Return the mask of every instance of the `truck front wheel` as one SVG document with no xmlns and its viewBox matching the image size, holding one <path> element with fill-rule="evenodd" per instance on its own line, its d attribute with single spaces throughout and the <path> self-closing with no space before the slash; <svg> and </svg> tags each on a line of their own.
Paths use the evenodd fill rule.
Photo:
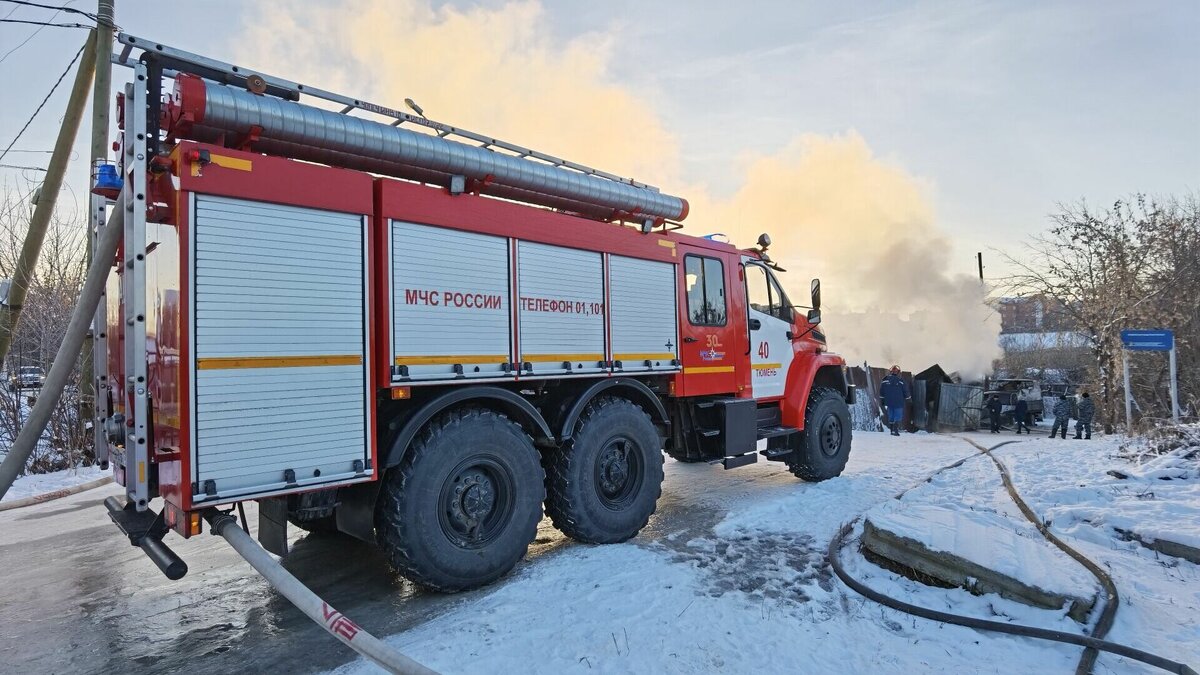
<svg viewBox="0 0 1200 675">
<path fill-rule="evenodd" d="M 523 556 L 536 534 L 545 493 L 539 454 L 521 427 L 503 415 L 487 409 L 467 409 L 448 413 L 432 421 L 411 445 L 400 464 L 386 473 L 375 512 L 376 539 L 395 569 L 413 581 L 448 593 L 485 585 L 508 573 Z"/>
<path fill-rule="evenodd" d="M 822 387 L 811 390 L 805 414 L 805 429 L 801 432 L 799 446 L 794 451 L 789 467 L 793 474 L 806 481 L 820 481 L 839 476 L 844 469 L 850 452 L 852 432 L 848 407 L 841 393 L 832 388 Z"/>
<path fill-rule="evenodd" d="M 633 537 L 644 527 L 655 510 L 663 478 L 662 442 L 654 425 L 643 409 L 622 397 L 603 397 L 588 404 L 569 441 L 546 455 L 547 514 L 558 529 L 574 539 L 588 543 L 617 543 Z"/>
</svg>

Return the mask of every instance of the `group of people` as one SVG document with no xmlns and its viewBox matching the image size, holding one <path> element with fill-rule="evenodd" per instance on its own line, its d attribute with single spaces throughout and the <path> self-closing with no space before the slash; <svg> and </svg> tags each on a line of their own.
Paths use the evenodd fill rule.
<svg viewBox="0 0 1200 675">
<path fill-rule="evenodd" d="M 1083 390 L 1076 404 L 1071 396 L 1063 396 L 1056 401 L 1052 410 L 1054 417 L 1050 438 L 1056 437 L 1061 429 L 1061 438 L 1066 439 L 1070 419 L 1076 419 L 1074 439 L 1091 439 L 1092 423 L 1095 412 L 1095 405 L 1088 392 Z M 909 386 L 902 376 L 899 366 L 893 365 L 880 386 L 880 398 L 887 415 L 887 425 L 892 435 L 899 436 L 906 403 L 911 397 Z M 1017 434 L 1032 433 L 1028 424 L 1029 416 L 1028 401 L 1018 397 L 1014 404 L 1013 417 Z M 985 406 L 989 414 L 991 433 L 999 433 L 1003 405 L 997 395 L 993 394 L 989 398 Z"/>
<path fill-rule="evenodd" d="M 1063 396 L 1056 401 L 1052 410 L 1054 417 L 1050 437 L 1054 438 L 1061 432 L 1061 438 L 1066 439 L 1070 420 L 1073 416 L 1076 420 L 1074 439 L 1091 440 L 1092 424 L 1095 412 L 1095 406 L 1088 392 L 1084 391 L 1080 396 L 1077 403 L 1073 405 L 1072 396 Z M 1028 402 L 1019 398 L 1014 405 L 1013 415 L 1017 435 L 1023 432 L 1031 433 L 1028 424 Z M 993 394 L 985 404 L 990 418 L 991 433 L 999 433 L 1001 414 L 1003 406 L 997 395 Z"/>
</svg>

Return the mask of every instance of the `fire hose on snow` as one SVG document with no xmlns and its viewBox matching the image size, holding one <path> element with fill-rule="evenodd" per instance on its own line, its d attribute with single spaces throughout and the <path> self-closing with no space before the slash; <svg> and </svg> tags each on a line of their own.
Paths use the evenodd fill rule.
<svg viewBox="0 0 1200 675">
<path fill-rule="evenodd" d="M 219 535 L 278 591 L 306 615 L 340 641 L 391 673 L 407 675 L 436 675 L 436 672 L 400 653 L 369 633 L 324 601 L 284 568 L 241 528 L 233 516 L 211 509 L 205 516 L 214 534 Z"/>
<path fill-rule="evenodd" d="M 1108 574 L 1092 561 L 1086 558 L 1052 534 L 1016 492 L 1007 469 L 990 451 L 1014 441 L 1008 441 L 988 449 L 969 439 L 963 439 L 981 451 L 937 470 L 927 478 L 958 467 L 981 454 L 987 455 L 999 469 L 1006 489 L 1022 513 L 1049 541 L 1082 564 L 1097 577 L 1105 591 L 1107 603 L 1097 622 L 1092 636 L 957 615 L 911 604 L 888 596 L 869 587 L 849 574 L 841 563 L 840 553 L 845 541 L 862 517 L 856 518 L 844 524 L 830 542 L 827 557 L 832 569 L 839 579 L 854 591 L 877 603 L 908 614 L 935 621 L 977 629 L 1077 645 L 1085 648 L 1076 670 L 1077 675 L 1091 673 L 1099 651 L 1108 652 L 1147 664 L 1178 675 L 1200 675 L 1188 665 L 1148 652 L 1102 639 L 1113 623 L 1118 603 L 1116 588 Z M 913 488 L 909 488 L 896 495 L 897 499 Z"/>
</svg>

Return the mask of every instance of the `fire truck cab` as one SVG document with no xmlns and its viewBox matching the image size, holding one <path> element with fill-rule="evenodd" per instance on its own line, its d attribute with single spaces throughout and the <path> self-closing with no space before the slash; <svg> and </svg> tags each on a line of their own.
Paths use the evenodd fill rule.
<svg viewBox="0 0 1200 675">
<path fill-rule="evenodd" d="M 98 452 L 109 458 L 128 499 L 107 502 L 114 522 L 172 578 L 187 567 L 162 541 L 168 532 L 193 537 L 214 514 L 245 501 L 258 502 L 260 542 L 273 553 L 287 554 L 287 526 L 341 533 L 379 544 L 399 573 L 445 592 L 475 587 L 504 575 L 523 556 L 544 513 L 568 536 L 589 543 L 623 542 L 637 534 L 653 514 L 663 478 L 663 458 L 738 467 L 764 459 L 782 463 L 803 480 L 832 479 L 844 469 L 852 442 L 848 405 L 855 398 L 841 358 L 829 352 L 820 325 L 820 284 L 813 280 L 809 307 L 798 307 L 784 292 L 764 234 L 754 249 L 678 232 L 688 202 L 646 185 L 427 120 L 121 34 L 135 79 L 121 98 L 121 161 L 125 237 L 97 324 L 98 373 Z M 346 105 L 341 113 L 298 103 L 302 94 Z M 353 115 L 355 111 L 394 119 L 393 124 Z"/>
</svg>

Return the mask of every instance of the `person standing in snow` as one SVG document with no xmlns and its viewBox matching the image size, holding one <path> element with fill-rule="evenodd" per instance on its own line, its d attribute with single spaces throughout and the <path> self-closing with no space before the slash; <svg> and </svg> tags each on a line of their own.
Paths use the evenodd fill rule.
<svg viewBox="0 0 1200 675">
<path fill-rule="evenodd" d="M 910 397 L 909 387 L 900 374 L 900 369 L 898 365 L 893 365 L 888 376 L 883 379 L 880 389 L 881 402 L 887 413 L 888 425 L 892 435 L 900 436 L 899 428 L 903 418 L 905 403 Z"/>
<path fill-rule="evenodd" d="M 1022 398 L 1017 398 L 1013 415 L 1017 434 L 1022 433 L 1022 428 L 1027 433 L 1032 433 L 1028 424 L 1028 402 Z"/>
<path fill-rule="evenodd" d="M 1002 405 L 997 395 L 994 394 L 989 397 L 986 407 L 989 414 L 990 422 L 990 429 L 993 434 L 999 433 L 1002 407 Z"/>
<path fill-rule="evenodd" d="M 1062 433 L 1062 438 L 1066 439 L 1067 430 L 1069 425 L 1071 410 L 1071 403 L 1068 397 L 1064 396 L 1055 403 L 1053 409 L 1053 413 L 1055 417 L 1052 427 L 1050 438 L 1054 438 L 1059 428 L 1061 427 Z"/>
<path fill-rule="evenodd" d="M 1087 391 L 1083 391 L 1080 399 L 1078 403 L 1078 408 L 1075 439 L 1085 438 L 1091 440 L 1092 422 L 1095 411 L 1095 405 Z M 1080 435 L 1086 432 L 1086 437 Z"/>
</svg>

